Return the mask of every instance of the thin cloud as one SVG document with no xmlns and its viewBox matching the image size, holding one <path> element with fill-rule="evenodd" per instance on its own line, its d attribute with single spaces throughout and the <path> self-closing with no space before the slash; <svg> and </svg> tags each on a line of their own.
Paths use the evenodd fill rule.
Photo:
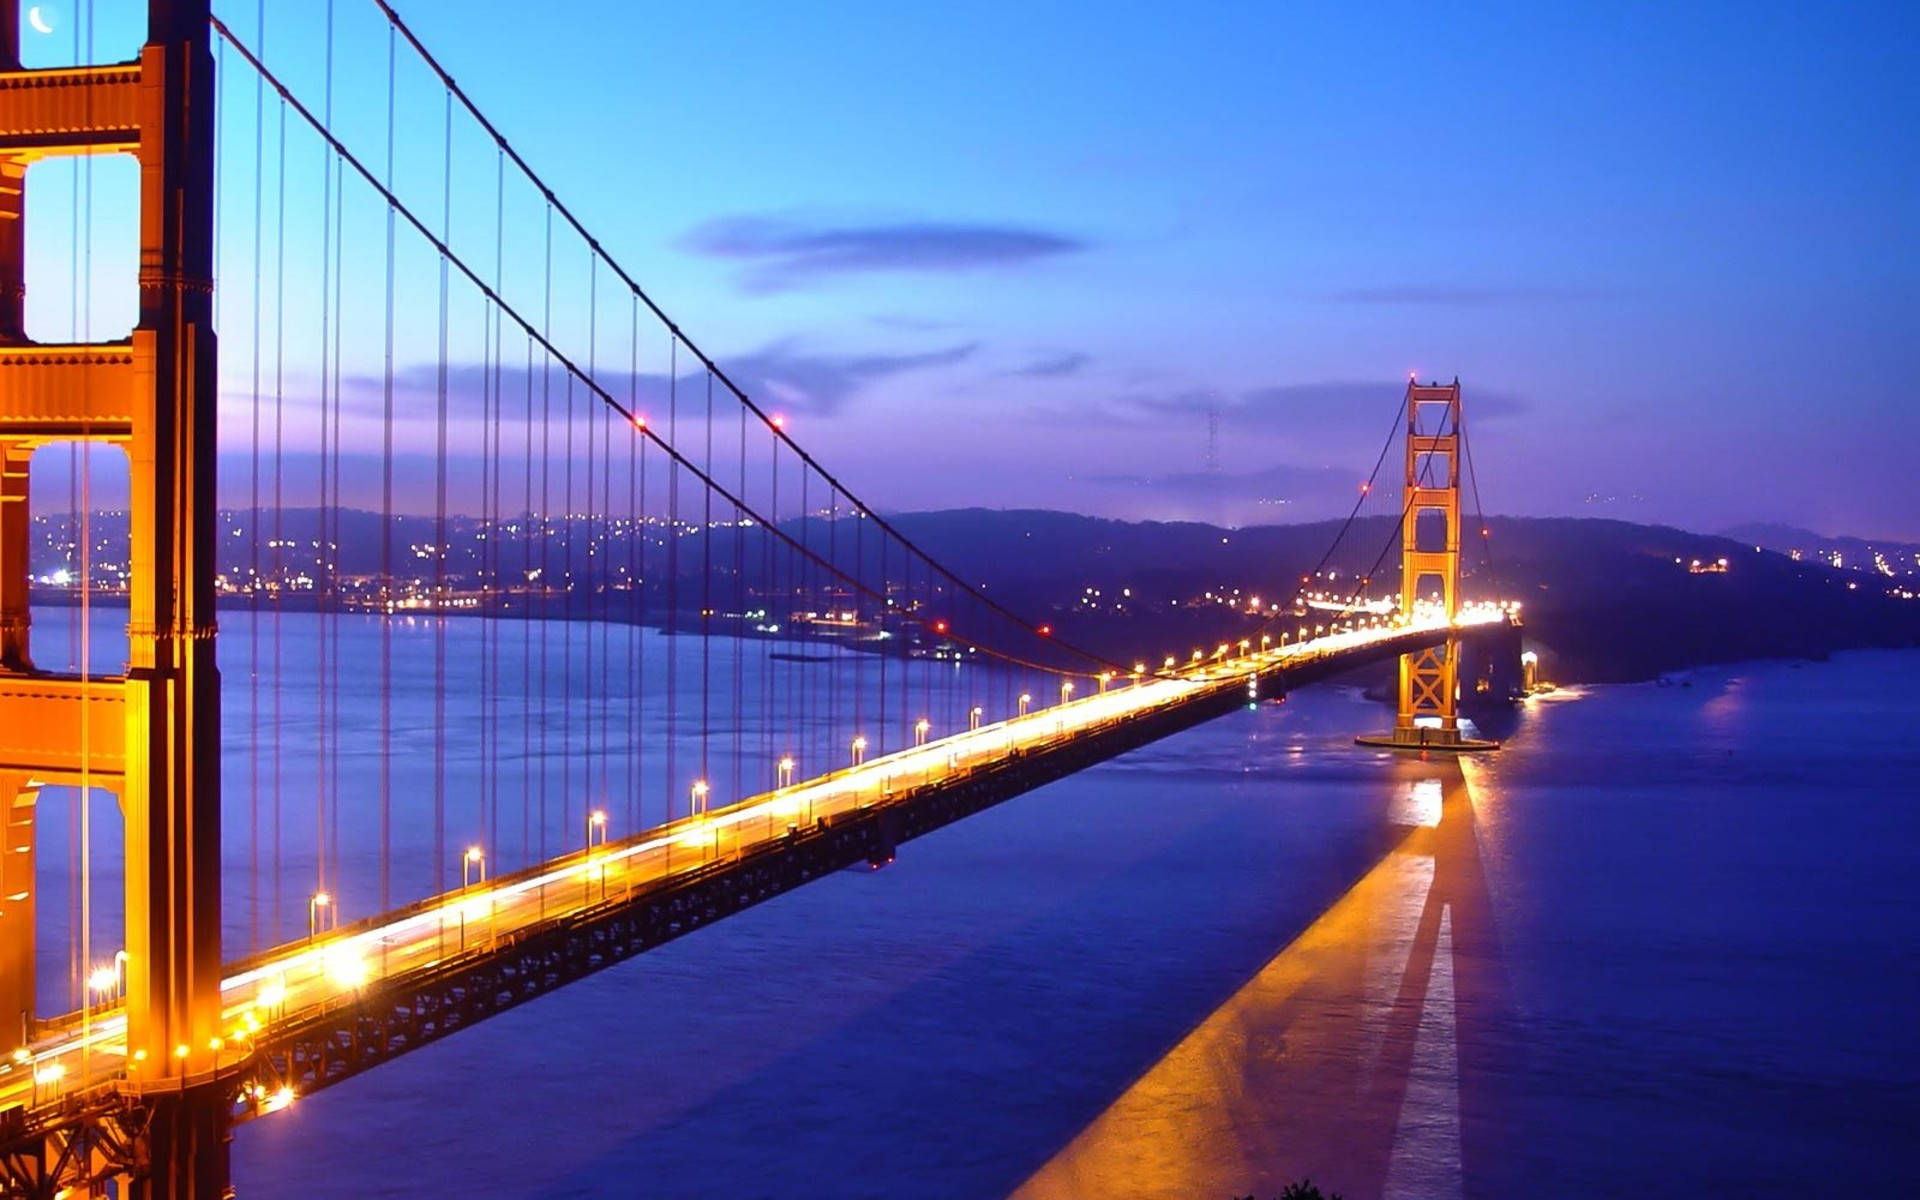
<svg viewBox="0 0 1920 1200">
<path fill-rule="evenodd" d="M 1218 418 L 1219 437 L 1225 442 L 1253 434 L 1317 440 L 1336 446 L 1375 444 L 1385 435 L 1404 391 L 1404 380 L 1376 381 L 1334 381 L 1271 385 L 1235 391 L 1198 388 L 1056 398 L 1026 407 L 1022 415 L 1036 424 L 1083 427 L 1090 422 L 1134 427 L 1153 426 L 1177 437 L 1206 438 L 1210 414 Z M 1468 383 L 1463 388 L 1465 407 L 1476 427 L 1527 413 L 1529 402 L 1511 393 Z"/>
<path fill-rule="evenodd" d="M 1159 474 L 1106 474 L 1085 476 L 1085 483 L 1102 486 L 1127 486 L 1170 492 L 1183 496 L 1248 495 L 1270 496 L 1290 501 L 1312 501 L 1331 493 L 1351 495 L 1352 473 L 1343 469 L 1299 467 L 1285 464 L 1248 472 L 1200 471 Z"/>
<path fill-rule="evenodd" d="M 916 352 L 892 354 L 838 354 L 808 351 L 790 339 L 721 361 L 722 370 L 756 403 L 814 416 L 832 415 L 865 388 L 906 373 L 954 365 L 970 359 L 979 349 L 973 342 Z M 529 394 L 541 399 L 564 397 L 571 377 L 560 366 L 543 375 L 537 367 L 530 379 L 524 367 L 491 368 L 475 362 L 449 365 L 446 387 L 459 412 L 471 411 L 496 386 L 512 414 Z M 664 372 L 634 374 L 603 370 L 594 376 L 599 386 L 621 403 L 634 402 L 645 412 L 658 413 L 675 397 L 682 406 L 704 397 L 704 372 L 683 372 L 676 381 Z M 439 385 L 438 365 L 422 364 L 395 372 L 396 408 L 405 414 L 430 413 Z M 384 381 L 378 377 L 348 377 L 343 402 L 363 412 L 376 411 L 383 402 Z M 573 392 L 584 401 L 586 387 L 574 379 Z"/>
<path fill-rule="evenodd" d="M 1343 289 L 1328 293 L 1327 298 L 1340 303 L 1366 305 L 1448 307 L 1478 308 L 1517 304 L 1584 300 L 1598 297 L 1601 293 L 1578 289 L 1542 287 L 1485 287 L 1438 285 L 1392 285 Z"/>
<path fill-rule="evenodd" d="M 748 216 L 713 219 L 696 227 L 682 239 L 682 245 L 697 254 L 752 263 L 741 282 L 748 291 L 773 292 L 814 285 L 836 276 L 881 272 L 949 272 L 1022 265 L 1084 250 L 1086 241 L 1044 230 L 979 223 L 916 222 L 872 225 L 824 226 L 771 217 Z"/>
<path fill-rule="evenodd" d="M 977 342 L 915 353 L 851 355 L 806 354 L 791 343 L 780 343 L 756 353 L 736 357 L 722 365 L 750 396 L 772 400 L 813 415 L 831 415 L 864 388 L 900 374 L 954 365 L 970 359 L 978 350 Z"/>
<path fill-rule="evenodd" d="M 1241 394 L 1225 412 L 1261 420 L 1325 421 L 1330 424 L 1343 424 L 1346 413 L 1377 421 L 1382 413 L 1390 413 L 1404 393 L 1404 383 L 1397 380 L 1387 383 L 1347 381 L 1276 385 L 1253 389 Z M 1528 411 L 1528 402 L 1510 392 L 1466 383 L 1462 388 L 1463 408 L 1474 421 L 1502 420 Z"/>
<path fill-rule="evenodd" d="M 1350 470 L 1279 463 L 1248 471 L 1186 471 L 1157 474 L 1106 474 L 1080 477 L 1080 482 L 1100 493 L 1106 504 L 1124 507 L 1145 503 L 1150 513 L 1231 524 L 1258 524 L 1324 518 L 1341 512 L 1352 505 L 1355 478 Z"/>
<path fill-rule="evenodd" d="M 951 330 L 957 327 L 955 322 L 922 317 L 893 314 L 879 314 L 869 318 L 875 326 L 886 329 L 913 332 L 934 332 Z"/>
<path fill-rule="evenodd" d="M 1078 374 L 1090 361 L 1090 355 L 1074 352 L 1061 354 L 1037 360 L 1024 366 L 1007 370 L 1004 374 L 1017 377 L 1038 378 L 1057 378 Z"/>
<path fill-rule="evenodd" d="M 1404 382 L 1335 381 L 1270 385 L 1232 393 L 1192 390 L 1164 395 L 1136 395 L 1119 399 L 1114 406 L 1116 417 L 1130 413 L 1142 420 L 1217 412 L 1224 423 L 1275 423 L 1296 431 L 1342 429 L 1356 424 L 1377 424 L 1389 416 L 1404 392 Z M 1497 420 L 1527 412 L 1527 402 L 1508 392 L 1467 384 L 1463 388 L 1464 405 L 1478 420 Z"/>
</svg>

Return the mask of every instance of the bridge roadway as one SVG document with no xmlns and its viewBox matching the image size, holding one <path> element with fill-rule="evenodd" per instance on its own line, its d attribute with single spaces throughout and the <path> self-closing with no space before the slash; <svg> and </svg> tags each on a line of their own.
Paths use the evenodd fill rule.
<svg viewBox="0 0 1920 1200">
<path fill-rule="evenodd" d="M 890 858 L 897 842 L 1229 710 L 1249 699 L 1249 681 L 1266 694 L 1441 641 L 1449 627 L 1441 619 L 1332 634 L 1273 649 L 1208 660 L 937 740 L 446 894 L 232 964 L 223 985 L 223 1047 L 233 1055 L 217 1072 L 231 1088 L 238 1120 L 258 1115 L 437 1037 L 831 870 Z M 116 1006 L 51 1021 L 32 1045 L 0 1066 L 0 1144 L 18 1133 L 55 1128 L 115 1103 L 128 1067 L 124 1016 Z M 1485 608 L 1458 617 L 1462 626 L 1500 623 L 1505 614 Z"/>
</svg>

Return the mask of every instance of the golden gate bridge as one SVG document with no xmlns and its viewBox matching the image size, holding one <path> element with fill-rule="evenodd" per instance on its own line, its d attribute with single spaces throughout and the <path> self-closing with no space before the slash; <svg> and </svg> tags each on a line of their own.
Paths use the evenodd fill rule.
<svg viewBox="0 0 1920 1200">
<path fill-rule="evenodd" d="M 1512 606 L 1461 596 L 1462 490 L 1477 494 L 1458 384 L 1408 382 L 1380 457 L 1328 553 L 1362 563 L 1347 593 L 1306 595 L 1229 642 L 1114 658 L 1016 612 L 929 552 L 845 485 L 666 316 L 386 3 L 216 16 L 206 0 L 153 0 L 137 59 L 58 66 L 22 67 L 18 0 L 0 0 L 0 802 L 0 1197 L 231 1195 L 226 1149 L 234 1126 L 835 869 L 890 861 L 901 843 L 1013 796 L 1290 687 L 1399 657 L 1399 716 L 1379 745 L 1431 753 L 1480 749 L 1457 719 L 1462 639 L 1480 637 L 1517 654 Z M 31 481 L 63 446 L 78 553 L 69 662 L 32 639 Z M 91 298 L 95 158 L 137 164 L 138 316 L 125 337 L 97 338 Z M 29 312 L 29 198 L 47 163 L 74 169 L 70 328 L 60 340 Z M 69 1007 L 44 1005 L 37 851 L 52 797 L 73 795 L 78 882 L 68 949 Z M 91 792 L 118 801 L 120 923 L 93 911 Z M 124 556 L 110 581 L 97 570 L 93 479 L 125 480 Z M 1393 516 L 1385 544 L 1355 548 L 1365 512 Z M 222 678 L 216 608 L 246 670 Z M 93 637 L 94 614 L 123 606 L 125 635 Z M 369 62 L 384 76 L 384 97 L 363 87 Z"/>
</svg>

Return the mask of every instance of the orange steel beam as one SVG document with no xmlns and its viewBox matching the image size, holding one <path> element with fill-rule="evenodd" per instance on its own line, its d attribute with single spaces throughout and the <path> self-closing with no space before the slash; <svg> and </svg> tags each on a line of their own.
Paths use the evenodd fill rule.
<svg viewBox="0 0 1920 1200">
<path fill-rule="evenodd" d="M 124 1094 L 143 1115 L 126 1177 L 135 1194 L 154 1198 L 216 1196 L 227 1192 L 226 1117 L 213 1045 L 220 1015 L 219 696 L 213 600 L 217 351 L 212 321 L 214 95 L 208 0 L 149 0 L 148 39 L 134 63 L 28 71 L 19 67 L 19 0 L 0 0 L 0 730 L 0 803 L 10 844 L 0 859 L 14 912 L 32 913 L 33 796 L 46 781 L 99 783 L 118 792 L 125 824 L 126 1004 L 131 1061 Z M 122 445 L 130 466 L 129 658 L 123 678 L 80 683 L 35 672 L 28 635 L 26 542 L 31 454 L 40 444 L 78 440 Z M 104 345 L 35 346 L 23 328 L 26 167 L 49 156 L 127 152 L 139 160 L 139 319 L 130 340 Z M 14 1025 L 31 1026 L 31 921 L 12 920 L 0 911 L 0 1049 Z"/>
<path fill-rule="evenodd" d="M 1460 387 L 1457 380 L 1451 384 L 1422 386 L 1409 382 L 1407 397 L 1406 488 L 1402 526 L 1402 612 L 1412 614 L 1424 580 L 1438 578 L 1445 615 L 1450 622 L 1458 612 Z M 1459 656 L 1459 640 L 1450 638 L 1444 644 L 1403 655 L 1400 662 L 1398 706 L 1393 741 L 1416 743 L 1421 740 L 1420 721 L 1438 722 L 1437 729 L 1426 736 L 1443 741 L 1458 741 L 1456 702 Z M 1441 546 L 1423 546 L 1419 534 L 1421 516 L 1438 514 L 1445 523 Z M 1433 469 L 1437 463 L 1445 477 L 1437 477 Z"/>
</svg>

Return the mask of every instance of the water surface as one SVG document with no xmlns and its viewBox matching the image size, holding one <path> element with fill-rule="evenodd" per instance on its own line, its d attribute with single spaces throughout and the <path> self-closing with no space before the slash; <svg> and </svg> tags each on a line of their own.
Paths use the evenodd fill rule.
<svg viewBox="0 0 1920 1200">
<path fill-rule="evenodd" d="M 1205 1196 L 1271 1192 L 1303 1174 L 1355 1196 L 1914 1193 L 1920 1179 L 1905 1146 L 1920 1123 L 1920 922 L 1911 899 L 1920 704 L 1905 683 L 1920 654 L 1889 652 L 1699 671 L 1690 686 L 1597 688 L 1529 704 L 1504 751 L 1457 766 L 1384 757 L 1349 741 L 1387 716 L 1352 692 L 1327 686 L 1213 722 L 909 843 L 886 871 L 837 874 L 242 1127 L 232 1149 L 242 1196 Z"/>
</svg>

